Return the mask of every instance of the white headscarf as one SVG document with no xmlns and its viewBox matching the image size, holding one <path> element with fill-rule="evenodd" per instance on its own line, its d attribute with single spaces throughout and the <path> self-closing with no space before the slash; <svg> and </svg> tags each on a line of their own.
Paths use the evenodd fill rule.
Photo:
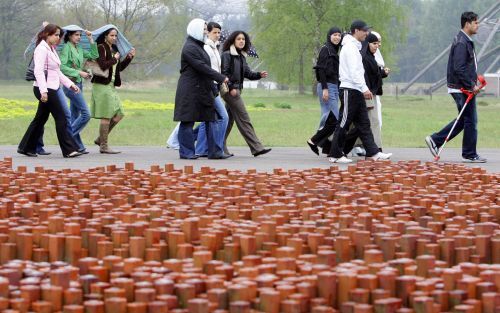
<svg viewBox="0 0 500 313">
<path fill-rule="evenodd" d="M 191 37 L 199 41 L 205 42 L 205 38 L 204 27 L 206 23 L 203 19 L 195 18 L 188 24 L 187 29 L 187 34 Z"/>
<path fill-rule="evenodd" d="M 374 56 L 376 61 L 378 65 L 383 67 L 385 66 L 385 62 L 383 57 L 380 51 L 380 47 L 376 52 Z M 380 41 L 382 40 L 381 36 L 378 32 L 372 31 L 370 32 L 375 35 L 378 39 Z"/>
</svg>

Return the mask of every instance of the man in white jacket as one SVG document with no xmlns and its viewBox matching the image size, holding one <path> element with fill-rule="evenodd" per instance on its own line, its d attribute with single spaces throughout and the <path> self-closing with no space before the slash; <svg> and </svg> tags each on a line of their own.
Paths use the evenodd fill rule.
<svg viewBox="0 0 500 313">
<path fill-rule="evenodd" d="M 347 158 L 343 152 L 347 132 L 352 123 L 357 127 L 360 138 L 366 150 L 367 159 L 378 160 L 389 159 L 392 154 L 381 153 L 374 141 L 373 135 L 371 131 L 365 99 L 371 99 L 374 97 L 368 88 L 365 80 L 361 52 L 362 43 L 366 38 L 369 28 L 366 23 L 360 20 L 354 20 L 351 25 L 351 33 L 345 36 L 342 42 L 343 46 L 340 53 L 339 78 L 340 82 L 340 96 L 341 104 L 339 122 L 336 128 L 329 157 L 329 161 L 333 163 L 350 163 L 353 161 Z"/>
</svg>

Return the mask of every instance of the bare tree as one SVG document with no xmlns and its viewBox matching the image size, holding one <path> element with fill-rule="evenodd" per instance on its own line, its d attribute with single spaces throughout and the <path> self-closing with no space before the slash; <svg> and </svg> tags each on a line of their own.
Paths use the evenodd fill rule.
<svg viewBox="0 0 500 313">
<path fill-rule="evenodd" d="M 36 33 L 36 29 L 41 25 L 42 15 L 38 14 L 44 6 L 44 1 L 36 0 L 0 0 L 0 26 L 0 78 L 5 79 L 9 79 L 15 76 L 16 71 L 20 71 L 20 64 L 22 64 L 22 54 L 23 48 L 29 41 L 32 36 Z"/>
</svg>

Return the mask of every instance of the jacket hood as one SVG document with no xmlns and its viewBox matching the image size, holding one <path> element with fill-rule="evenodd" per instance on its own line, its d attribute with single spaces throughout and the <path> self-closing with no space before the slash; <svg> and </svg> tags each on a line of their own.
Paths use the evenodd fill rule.
<svg viewBox="0 0 500 313">
<path fill-rule="evenodd" d="M 361 50 L 362 45 L 361 42 L 360 42 L 350 34 L 346 34 L 342 40 L 341 45 L 343 46 L 347 44 L 347 43 L 351 43 L 355 44 L 358 48 L 358 50 Z"/>
<path fill-rule="evenodd" d="M 195 19 L 194 19 L 188 24 L 187 29 L 187 35 L 199 41 L 204 42 L 204 36 L 205 38 L 204 29 L 205 21 L 201 19 L 197 18 Z"/>
</svg>

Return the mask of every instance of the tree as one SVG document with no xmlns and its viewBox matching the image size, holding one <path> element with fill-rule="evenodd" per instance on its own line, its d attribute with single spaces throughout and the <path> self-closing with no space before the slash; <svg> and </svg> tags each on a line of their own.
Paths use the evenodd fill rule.
<svg viewBox="0 0 500 313">
<path fill-rule="evenodd" d="M 326 39 L 326 35 L 329 28 L 335 25 L 347 31 L 353 19 L 363 19 L 388 40 L 384 40 L 384 53 L 390 62 L 394 45 L 405 37 L 405 20 L 404 7 L 397 5 L 394 1 L 388 0 L 357 1 L 329 0 L 249 0 L 250 13 L 254 27 L 255 43 L 261 56 L 265 61 L 274 78 L 280 83 L 295 84 L 299 86 L 299 93 L 304 93 L 306 84 L 313 81 L 313 67 L 316 61 L 318 50 Z M 391 31 L 391 37 L 386 36 Z"/>
<path fill-rule="evenodd" d="M 42 22 L 43 10 L 44 6 L 44 1 L 36 0 L 0 0 L 0 29 L 0 79 L 10 79 L 15 77 L 19 77 L 25 74 L 23 70 L 25 63 L 23 57 L 23 51 L 27 44 L 39 28 Z"/>
</svg>

